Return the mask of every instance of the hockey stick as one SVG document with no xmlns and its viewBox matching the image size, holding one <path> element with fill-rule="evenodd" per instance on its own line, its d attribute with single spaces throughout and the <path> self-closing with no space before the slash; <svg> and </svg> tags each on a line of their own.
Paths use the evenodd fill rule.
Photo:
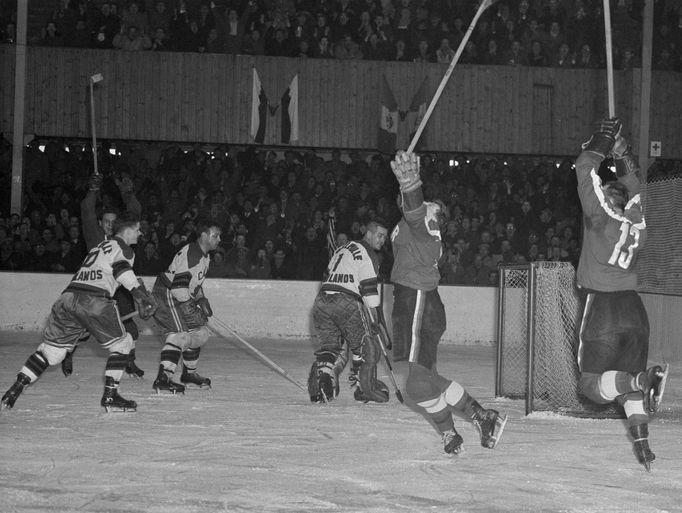
<svg viewBox="0 0 682 513">
<path fill-rule="evenodd" d="M 400 390 L 398 386 L 394 375 L 392 366 L 382 339 L 382 333 L 386 332 L 382 329 L 380 333 L 376 335 L 376 338 L 382 351 L 389 373 L 389 377 L 391 381 L 394 388 L 395 394 L 398 399 L 400 403 L 404 403 L 404 399 Z"/>
<path fill-rule="evenodd" d="M 416 145 L 424 129 L 426 124 L 432 113 L 438 100 L 442 93 L 463 51 L 482 13 L 496 1 L 494 0 L 483 0 L 480 5 L 458 48 L 429 105 L 407 150 L 407 153 L 411 153 Z M 609 0 L 603 0 L 606 2 Z"/>
<path fill-rule="evenodd" d="M 308 389 L 292 377 L 282 368 L 260 351 L 253 346 L 243 338 L 233 329 L 219 319 L 213 316 L 209 320 L 208 327 L 217 334 L 229 340 L 230 339 L 230 335 L 238 340 L 252 352 L 273 369 L 289 381 L 308 394 Z"/>
<path fill-rule="evenodd" d="M 611 118 L 615 117 L 615 101 L 614 84 L 613 65 L 612 46 L 611 31 L 612 33 L 611 24 L 610 9 L 609 0 L 603 0 L 605 32 L 607 71 L 608 103 L 609 117 Z"/>
</svg>

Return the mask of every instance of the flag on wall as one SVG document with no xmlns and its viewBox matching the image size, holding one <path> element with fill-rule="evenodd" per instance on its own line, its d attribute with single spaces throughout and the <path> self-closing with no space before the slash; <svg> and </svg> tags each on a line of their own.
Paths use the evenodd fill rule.
<svg viewBox="0 0 682 513">
<path fill-rule="evenodd" d="M 382 76 L 381 106 L 377 145 L 378 150 L 384 153 L 393 154 L 396 147 L 397 134 L 399 117 L 398 108 L 398 104 L 388 83 L 385 76 Z"/>
<path fill-rule="evenodd" d="M 267 122 L 268 100 L 255 67 L 254 66 L 253 71 L 252 106 L 251 113 L 251 125 L 250 134 L 256 143 L 262 144 L 264 141 Z"/>
<path fill-rule="evenodd" d="M 411 142 L 427 110 L 427 104 L 429 100 L 427 96 L 427 78 L 425 77 L 418 90 L 413 98 L 409 108 L 410 113 L 412 113 L 412 124 L 410 128 L 410 142 Z M 425 131 L 422 131 L 419 139 L 416 143 L 414 149 L 416 151 L 422 148 L 426 145 L 426 136 Z"/>
<path fill-rule="evenodd" d="M 298 74 L 293 77 L 289 86 L 281 98 L 282 111 L 281 130 L 281 142 L 287 144 L 299 140 L 299 124 L 298 101 Z"/>
</svg>

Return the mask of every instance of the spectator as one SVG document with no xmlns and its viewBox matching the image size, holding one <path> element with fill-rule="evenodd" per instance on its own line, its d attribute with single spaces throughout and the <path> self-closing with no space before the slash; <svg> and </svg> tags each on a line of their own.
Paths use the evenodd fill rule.
<svg viewBox="0 0 682 513">
<path fill-rule="evenodd" d="M 577 68 L 590 69 L 598 68 L 599 64 L 598 60 L 593 56 L 590 45 L 585 42 L 580 49 L 580 53 L 576 58 L 574 64 L 573 62 L 573 67 Z"/>
<path fill-rule="evenodd" d="M 39 44 L 42 46 L 52 46 L 59 47 L 64 46 L 64 40 L 62 36 L 61 32 L 58 31 L 56 23 L 53 21 L 49 21 L 43 30 L 43 34 Z"/>
<path fill-rule="evenodd" d="M 137 51 L 148 50 L 152 48 L 152 43 L 148 36 L 140 31 L 135 25 L 130 25 L 124 30 L 122 26 L 121 32 L 114 37 L 113 42 L 113 47 L 119 49 L 130 51 Z"/>
<path fill-rule="evenodd" d="M 344 60 L 363 59 L 363 54 L 358 44 L 353 39 L 351 35 L 347 34 L 334 46 L 334 54 L 335 58 Z"/>
<path fill-rule="evenodd" d="M 531 43 L 530 52 L 528 59 L 529 65 L 535 67 L 544 67 L 548 66 L 548 59 L 541 42 L 538 40 L 536 40 Z"/>
<path fill-rule="evenodd" d="M 99 13 L 95 15 L 92 24 L 94 28 L 92 44 L 93 47 L 102 49 L 113 48 L 113 40 L 116 35 L 120 33 L 121 29 L 121 20 L 112 10 L 112 4 L 108 2 L 102 2 Z"/>
</svg>

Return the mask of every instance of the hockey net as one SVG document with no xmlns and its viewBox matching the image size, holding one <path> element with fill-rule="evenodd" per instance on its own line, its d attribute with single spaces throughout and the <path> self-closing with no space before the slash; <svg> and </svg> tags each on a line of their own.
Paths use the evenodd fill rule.
<svg viewBox="0 0 682 513">
<path fill-rule="evenodd" d="M 498 345 L 496 372 L 496 395 L 526 400 L 526 414 L 536 411 L 549 411 L 567 415 L 586 417 L 619 417 L 623 414 L 615 405 L 596 405 L 578 393 L 578 372 L 576 356 L 582 304 L 575 286 L 575 270 L 569 262 L 537 262 L 525 265 L 500 266 Z"/>
<path fill-rule="evenodd" d="M 640 292 L 655 294 L 677 295 L 682 296 L 682 253 L 680 249 L 682 245 L 682 197 L 682 176 L 661 178 L 647 183 L 646 193 L 644 201 L 645 217 L 647 224 L 647 239 L 638 257 L 637 266 Z"/>
</svg>

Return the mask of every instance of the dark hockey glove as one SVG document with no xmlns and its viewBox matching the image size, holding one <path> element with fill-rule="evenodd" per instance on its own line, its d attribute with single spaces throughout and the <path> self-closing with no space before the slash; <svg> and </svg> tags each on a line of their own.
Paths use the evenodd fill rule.
<svg viewBox="0 0 682 513">
<path fill-rule="evenodd" d="M 419 162 L 416 154 L 412 153 L 408 153 L 401 150 L 397 153 L 395 158 L 390 164 L 393 172 L 397 179 L 400 185 L 401 192 L 408 192 L 417 188 L 422 184 L 420 177 Z"/>
<path fill-rule="evenodd" d="M 142 319 L 149 319 L 154 314 L 158 307 L 156 299 L 142 287 L 136 287 L 131 292 L 139 314 Z"/>
<path fill-rule="evenodd" d="M 619 134 L 622 127 L 622 122 L 617 118 L 610 118 L 601 120 L 598 127 L 587 142 L 582 145 L 583 151 L 590 151 L 599 155 L 603 158 L 610 154 L 615 143 L 616 138 Z"/>
<path fill-rule="evenodd" d="M 98 173 L 90 176 L 88 183 L 88 190 L 93 192 L 97 192 L 102 188 L 103 182 L 103 176 Z"/>
<path fill-rule="evenodd" d="M 359 371 L 359 388 L 355 393 L 355 399 L 367 402 L 371 401 L 381 403 L 389 401 L 389 394 L 386 385 L 377 379 L 377 363 L 380 357 L 380 349 L 375 337 L 365 339 L 362 349 L 362 353 L 363 361 Z"/>
<path fill-rule="evenodd" d="M 195 300 L 191 299 L 179 304 L 179 308 L 182 314 L 184 322 L 189 330 L 199 328 L 205 325 L 208 320 L 203 311 L 198 306 Z"/>
<path fill-rule="evenodd" d="M 198 306 L 206 317 L 207 318 L 211 317 L 213 314 L 210 304 L 207 298 L 206 297 L 202 297 L 197 299 L 196 300 L 197 306 Z"/>
</svg>

